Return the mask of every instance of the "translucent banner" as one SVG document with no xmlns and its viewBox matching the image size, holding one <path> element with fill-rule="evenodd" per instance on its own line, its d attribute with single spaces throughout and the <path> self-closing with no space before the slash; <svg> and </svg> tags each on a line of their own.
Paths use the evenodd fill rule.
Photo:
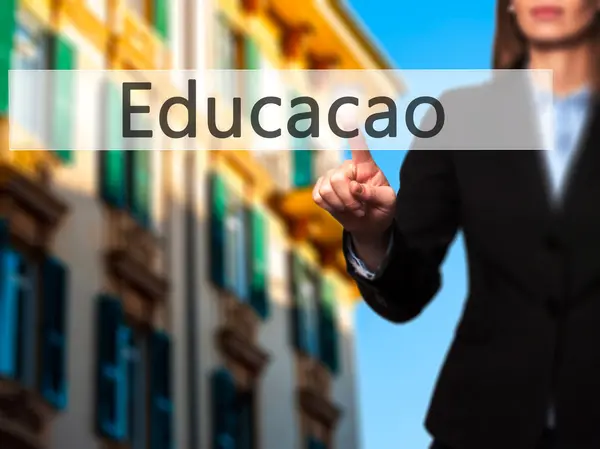
<svg viewBox="0 0 600 449">
<path fill-rule="evenodd" d="M 348 140 L 361 132 L 372 150 L 514 150 L 549 149 L 553 127 L 551 71 L 444 70 L 440 71 L 315 70 L 111 71 L 42 71 L 12 70 L 9 76 L 10 146 L 12 150 L 109 150 L 120 149 L 201 150 L 321 150 L 347 148 Z"/>
</svg>

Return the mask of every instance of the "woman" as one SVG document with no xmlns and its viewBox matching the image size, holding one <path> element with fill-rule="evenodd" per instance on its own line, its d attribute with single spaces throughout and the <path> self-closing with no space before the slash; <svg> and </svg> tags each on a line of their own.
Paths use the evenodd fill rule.
<svg viewBox="0 0 600 449">
<path fill-rule="evenodd" d="M 498 0 L 494 68 L 554 69 L 554 111 L 559 118 L 554 130 L 555 151 L 409 151 L 400 172 L 401 186 L 397 196 L 361 141 L 354 141 L 353 158 L 318 180 L 313 199 L 343 225 L 348 270 L 355 279 L 367 304 L 385 319 L 400 323 L 416 318 L 441 287 L 440 265 L 458 229 L 464 233 L 469 266 L 469 289 L 465 309 L 436 386 L 425 425 L 434 438 L 433 447 L 453 449 L 600 449 L 600 396 L 600 104 L 595 93 L 600 83 L 600 52 L 595 49 L 600 41 L 599 0 Z M 454 96 L 479 95 L 475 92 L 460 92 Z"/>
</svg>

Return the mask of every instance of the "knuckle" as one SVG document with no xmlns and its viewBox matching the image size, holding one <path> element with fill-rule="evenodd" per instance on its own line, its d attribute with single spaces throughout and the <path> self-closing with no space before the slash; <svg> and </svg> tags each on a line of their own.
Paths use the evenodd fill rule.
<svg viewBox="0 0 600 449">
<path fill-rule="evenodd" d="M 313 200 L 316 204 L 320 205 L 324 202 L 323 201 L 321 197 L 317 192 L 313 192 Z"/>
<path fill-rule="evenodd" d="M 330 183 L 328 182 L 323 182 L 319 189 L 319 194 L 322 196 L 328 196 L 332 194 L 333 193 L 333 189 Z"/>
<path fill-rule="evenodd" d="M 331 176 L 331 182 L 336 184 L 340 184 L 346 181 L 346 176 L 344 171 L 340 170 L 336 170 Z"/>
</svg>

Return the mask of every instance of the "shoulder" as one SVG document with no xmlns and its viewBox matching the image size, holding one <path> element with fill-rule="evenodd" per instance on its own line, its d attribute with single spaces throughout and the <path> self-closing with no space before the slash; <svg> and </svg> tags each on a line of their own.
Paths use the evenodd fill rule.
<svg viewBox="0 0 600 449">
<path fill-rule="evenodd" d="M 526 147 L 532 145 L 532 126 L 523 127 L 523 123 L 529 123 L 529 113 L 530 109 L 526 103 L 527 91 L 511 79 L 504 79 L 500 77 L 486 82 L 448 90 L 439 96 L 438 100 L 443 110 L 443 123 L 435 136 L 424 138 L 416 137 L 411 148 L 417 149 L 464 150 L 482 150 Z M 427 130 L 440 123 L 439 112 L 430 107 L 421 123 L 421 129 Z"/>
<path fill-rule="evenodd" d="M 492 109 L 496 106 L 505 102 L 507 98 L 507 94 L 510 94 L 508 98 L 515 98 L 514 93 L 507 84 L 500 79 L 495 79 L 483 83 L 450 89 L 445 91 L 438 97 L 443 106 L 451 108 L 458 108 L 465 114 L 475 114 L 483 108 L 487 108 Z"/>
</svg>

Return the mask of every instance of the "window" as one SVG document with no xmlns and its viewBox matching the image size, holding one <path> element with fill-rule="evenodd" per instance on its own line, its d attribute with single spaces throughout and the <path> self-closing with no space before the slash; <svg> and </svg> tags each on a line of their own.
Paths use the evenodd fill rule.
<svg viewBox="0 0 600 449">
<path fill-rule="evenodd" d="M 98 300 L 99 315 L 97 340 L 98 344 L 97 404 L 97 431 L 103 437 L 113 441 L 130 443 L 133 449 L 162 449 L 171 447 L 172 433 L 172 408 L 170 382 L 170 338 L 162 332 L 143 329 L 130 324 L 124 313 L 120 299 L 109 295 L 101 295 Z"/>
<path fill-rule="evenodd" d="M 317 298 L 318 300 L 317 292 L 314 280 L 306 267 L 300 283 L 300 299 L 302 308 L 305 316 L 305 324 L 306 328 L 304 332 L 306 340 L 306 347 L 310 355 L 316 356 L 319 354 L 318 315 Z"/>
<path fill-rule="evenodd" d="M 229 25 L 228 21 L 223 15 L 219 15 L 216 21 L 215 28 L 215 41 L 216 46 L 215 51 L 216 62 L 215 67 L 220 70 L 228 70 L 219 75 L 218 82 L 217 90 L 221 95 L 225 104 L 232 104 L 232 100 L 235 95 L 237 78 L 234 70 L 238 68 L 237 59 L 237 37 Z"/>
<path fill-rule="evenodd" d="M 209 235 L 211 252 L 210 274 L 212 282 L 218 287 L 234 294 L 241 301 L 248 301 L 263 320 L 269 316 L 269 304 L 267 278 L 268 255 L 266 229 L 267 223 L 264 213 L 258 207 L 246 204 L 244 199 L 230 188 L 221 174 L 213 173 L 210 178 L 211 206 L 210 231 Z"/>
<path fill-rule="evenodd" d="M 261 96 L 262 85 L 261 84 L 262 73 L 258 72 L 249 72 L 244 75 L 244 79 L 246 83 L 244 87 L 244 95 L 243 100 L 245 100 L 243 105 L 246 112 L 249 116 L 253 106 Z M 243 68 L 247 70 L 260 70 L 262 67 L 262 57 L 258 46 L 255 40 L 252 37 L 246 36 L 243 39 Z"/>
<path fill-rule="evenodd" d="M 318 299 L 318 292 L 313 271 L 305 261 L 300 258 L 297 254 L 292 254 L 291 259 L 291 271 L 290 276 L 292 284 L 292 320 L 293 344 L 299 350 L 309 355 L 317 357 L 319 353 Z"/>
<path fill-rule="evenodd" d="M 13 119 L 17 122 L 21 128 L 29 134 L 43 140 L 46 134 L 46 118 L 48 114 L 40 104 L 41 95 L 47 91 L 40 83 L 40 77 L 33 72 L 31 76 L 24 75 L 22 79 L 14 87 L 19 90 L 15 93 L 19 101 L 13 103 Z M 12 58 L 12 67 L 16 70 L 43 70 L 47 68 L 48 49 L 47 47 L 48 41 L 39 29 L 37 31 L 34 25 L 27 25 L 20 23 L 16 26 L 15 39 L 15 46 Z"/>
<path fill-rule="evenodd" d="M 219 15 L 216 21 L 215 37 L 217 64 L 216 63 L 218 69 L 227 70 L 232 70 L 236 68 L 235 45 L 235 36 L 230 27 L 226 19 L 223 15 Z"/>
<path fill-rule="evenodd" d="M 9 95 L 8 76 L 8 70 L 12 68 L 11 60 L 13 49 L 13 41 L 16 24 L 16 12 L 17 0 L 4 0 L 0 2 L 0 115 L 5 115 L 8 111 L 8 99 Z"/>
<path fill-rule="evenodd" d="M 15 46 L 12 56 L 12 67 L 17 70 L 57 70 L 62 71 L 43 77 L 32 71 L 30 76 L 23 74 L 16 86 L 16 95 L 18 99 L 13 106 L 14 119 L 28 134 L 46 143 L 53 150 L 57 157 L 65 163 L 71 162 L 73 157 L 72 151 L 75 132 L 75 85 L 76 75 L 69 70 L 76 69 L 77 52 L 72 43 L 64 36 L 43 30 L 33 20 L 24 18 L 17 24 L 14 38 Z M 50 87 L 41 85 L 41 81 L 51 83 Z M 49 112 L 44 106 L 49 105 Z M 42 96 L 48 94 L 48 99 Z"/>
<path fill-rule="evenodd" d="M 10 239 L 8 224 L 3 220 L 0 224 L 0 293 L 0 375 L 15 379 L 25 387 L 37 389 L 46 400 L 57 409 L 64 409 L 67 400 L 66 357 L 66 319 L 68 272 L 62 262 L 50 256 L 35 257 Z"/>
<path fill-rule="evenodd" d="M 242 199 L 237 195 L 230 191 L 227 204 L 226 227 L 226 235 L 225 242 L 226 250 L 227 288 L 231 291 L 235 293 L 240 300 L 245 301 L 248 299 L 248 291 L 246 265 L 246 252 L 245 231 L 246 225 Z"/>
</svg>

